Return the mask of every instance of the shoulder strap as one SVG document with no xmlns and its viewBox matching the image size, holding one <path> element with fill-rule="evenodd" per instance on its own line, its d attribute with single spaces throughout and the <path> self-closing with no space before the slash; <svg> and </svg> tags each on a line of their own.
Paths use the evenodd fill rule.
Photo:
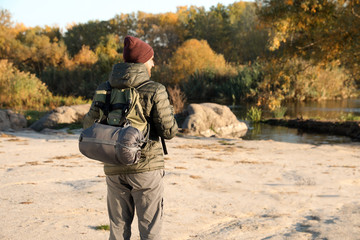
<svg viewBox="0 0 360 240">
<path fill-rule="evenodd" d="M 109 82 L 110 81 L 106 81 L 106 94 L 104 110 L 102 111 L 104 111 L 104 115 L 107 117 L 110 111 L 110 107 L 111 95 L 112 88 Z"/>
</svg>

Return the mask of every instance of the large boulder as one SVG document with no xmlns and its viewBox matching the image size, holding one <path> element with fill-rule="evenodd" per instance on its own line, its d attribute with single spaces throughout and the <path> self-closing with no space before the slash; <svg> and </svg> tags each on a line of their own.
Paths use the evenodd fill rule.
<svg viewBox="0 0 360 240">
<path fill-rule="evenodd" d="M 85 114 L 89 111 L 90 105 L 91 104 L 83 104 L 81 105 L 65 106 L 59 107 L 54 110 L 37 121 L 30 126 L 30 128 L 35 129 L 33 130 L 39 131 L 43 130 L 45 128 L 52 128 L 60 124 L 69 124 L 77 122 L 81 122 Z"/>
<path fill-rule="evenodd" d="M 3 130 L 8 130 L 12 129 L 15 130 L 19 130 L 23 128 L 26 128 L 27 124 L 27 121 L 24 115 L 16 113 L 10 110 L 0 110 L 0 130 L 5 131 Z"/>
<path fill-rule="evenodd" d="M 200 104 L 190 104 L 187 109 L 188 115 L 183 124 L 182 128 L 191 134 L 200 135 L 208 137 L 210 136 L 223 137 L 233 136 L 234 137 L 241 137 L 245 135 L 247 131 L 248 127 L 244 122 L 240 122 L 236 117 L 229 107 L 213 103 L 204 103 Z"/>
</svg>

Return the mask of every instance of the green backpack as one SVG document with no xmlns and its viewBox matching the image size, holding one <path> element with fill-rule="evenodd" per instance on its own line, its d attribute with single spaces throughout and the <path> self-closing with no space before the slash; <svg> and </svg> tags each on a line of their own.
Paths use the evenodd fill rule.
<svg viewBox="0 0 360 240">
<path fill-rule="evenodd" d="M 94 105 L 100 109 L 100 113 L 99 122 L 94 123 L 91 127 L 86 129 L 80 134 L 79 143 L 79 148 L 80 152 L 89 158 L 113 165 L 132 165 L 139 162 L 141 155 L 141 150 L 149 140 L 150 126 L 145 118 L 139 98 L 139 94 L 136 88 L 118 89 L 112 89 L 110 83 L 106 81 L 107 87 L 105 90 L 97 90 L 94 99 Z M 150 82 L 150 80 L 140 85 L 138 88 Z"/>
<path fill-rule="evenodd" d="M 115 126 L 122 126 L 130 125 L 140 130 L 146 135 L 148 128 L 149 128 L 148 123 L 144 115 L 142 107 L 140 103 L 140 99 L 139 94 L 136 88 L 130 88 L 122 89 L 112 88 L 108 81 L 106 82 L 107 88 L 104 90 L 96 90 L 94 100 L 94 105 L 100 109 L 100 118 L 101 123 L 110 125 Z M 146 81 L 138 86 L 137 88 L 145 85 L 151 81 Z"/>
</svg>

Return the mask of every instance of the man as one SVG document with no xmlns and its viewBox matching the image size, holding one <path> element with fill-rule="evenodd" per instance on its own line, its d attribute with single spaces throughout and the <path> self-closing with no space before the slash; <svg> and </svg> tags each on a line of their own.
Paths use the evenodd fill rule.
<svg viewBox="0 0 360 240">
<path fill-rule="evenodd" d="M 134 216 L 135 208 L 137 213 L 140 236 L 141 240 L 150 239 L 160 239 L 160 231 L 162 223 L 163 211 L 163 186 L 164 166 L 163 150 L 159 138 L 170 139 L 174 137 L 177 132 L 178 127 L 173 115 L 173 109 L 169 102 L 168 96 L 165 87 L 160 83 L 149 81 L 151 74 L 151 70 L 154 66 L 154 52 L 151 46 L 137 38 L 128 35 L 124 40 L 124 45 L 123 56 L 125 63 L 119 63 L 114 65 L 109 81 L 112 88 L 117 88 L 122 89 L 130 87 L 136 87 L 140 96 L 140 102 L 143 108 L 145 117 L 150 125 L 150 130 L 149 141 L 141 151 L 141 159 L 137 164 L 131 165 L 111 165 L 105 164 L 104 168 L 108 190 L 107 198 L 109 219 L 110 219 L 110 240 L 117 239 L 130 239 L 131 233 L 131 224 Z M 100 118 L 99 109 L 93 103 L 84 120 L 84 128 L 90 127 L 94 122 Z M 105 89 L 105 84 L 101 84 L 98 88 L 100 91 Z"/>
</svg>

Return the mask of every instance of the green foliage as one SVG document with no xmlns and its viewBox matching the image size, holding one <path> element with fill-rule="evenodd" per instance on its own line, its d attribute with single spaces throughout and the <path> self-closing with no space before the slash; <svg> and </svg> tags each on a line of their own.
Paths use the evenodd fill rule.
<svg viewBox="0 0 360 240">
<path fill-rule="evenodd" d="M 285 116 L 287 109 L 287 107 L 278 106 L 280 107 L 276 107 L 272 112 L 274 118 L 283 118 Z"/>
<path fill-rule="evenodd" d="M 111 33 L 111 29 L 110 25 L 108 21 L 100 21 L 90 21 L 86 23 L 82 23 L 70 26 L 65 34 L 64 39 L 66 46 L 71 57 L 78 53 L 81 49 L 83 45 L 89 46 L 91 50 L 95 51 L 96 48 L 102 40 L 102 38 L 106 36 Z"/>
<path fill-rule="evenodd" d="M 12 66 L 13 65 L 6 60 L 0 60 L 0 103 L 2 108 L 23 109 L 30 108 L 37 109 L 45 104 L 45 99 L 49 98 L 51 94 L 47 89 L 45 85 L 37 78 L 33 75 L 28 73 L 21 72 Z"/>
<path fill-rule="evenodd" d="M 41 111 L 31 110 L 27 110 L 23 112 L 24 115 L 27 121 L 27 125 L 29 126 L 31 125 L 42 117 L 48 113 L 48 111 Z"/>
<path fill-rule="evenodd" d="M 340 116 L 340 120 L 343 121 L 360 121 L 360 116 L 356 116 L 352 113 L 346 113 L 348 114 L 343 114 Z"/>
<path fill-rule="evenodd" d="M 238 63 L 246 63 L 250 61 L 255 61 L 258 56 L 263 55 L 268 37 L 267 30 L 258 28 L 258 24 L 257 17 L 255 13 L 256 7 L 255 3 L 241 1 L 225 6 L 221 4 L 211 7 L 209 11 L 205 11 L 202 7 L 196 7 L 192 6 L 188 8 L 187 7 L 179 8 L 178 11 L 179 17 L 183 27 L 184 27 L 185 39 L 189 39 L 193 38 L 206 40 L 214 51 L 224 56 L 227 61 Z"/>
<path fill-rule="evenodd" d="M 52 94 L 47 88 L 47 86 L 38 79 L 35 75 L 25 72 L 21 72 L 6 60 L 0 60 L 0 108 L 8 108 L 18 110 L 44 110 L 63 105 L 71 105 L 76 104 L 85 103 L 87 102 L 80 98 L 53 96 Z"/>
<path fill-rule="evenodd" d="M 248 110 L 247 115 L 247 120 L 249 120 L 253 122 L 260 122 L 262 117 L 262 112 L 261 108 L 253 107 L 252 107 Z"/>
<path fill-rule="evenodd" d="M 100 226 L 96 226 L 95 229 L 98 230 L 102 230 L 109 231 L 110 229 L 109 225 L 98 225 Z"/>
<path fill-rule="evenodd" d="M 252 66 L 246 66 L 240 67 L 235 75 L 231 74 L 227 75 L 218 74 L 211 71 L 197 72 L 191 76 L 187 82 L 183 82 L 181 86 L 187 97 L 189 99 L 193 101 L 212 101 L 228 103 L 235 103 L 247 99 L 252 99 L 256 95 L 257 87 L 262 78 L 262 74 L 259 65 L 255 64 Z"/>
</svg>

